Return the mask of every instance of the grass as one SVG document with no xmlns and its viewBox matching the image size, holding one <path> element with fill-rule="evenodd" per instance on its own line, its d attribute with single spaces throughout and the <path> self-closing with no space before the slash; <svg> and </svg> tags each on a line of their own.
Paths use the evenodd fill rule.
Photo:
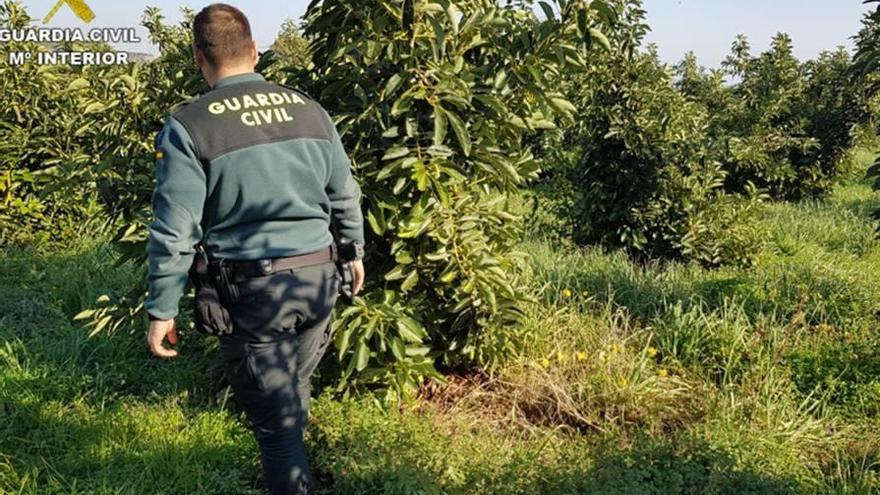
<svg viewBox="0 0 880 495">
<path fill-rule="evenodd" d="M 760 222 L 767 242 L 755 268 L 707 270 L 688 264 L 634 264 L 621 253 L 575 247 L 533 235 L 522 244 L 532 259 L 526 276 L 537 301 L 527 308 L 524 352 L 505 361 L 495 376 L 451 377 L 447 384 L 426 387 L 423 400 L 388 410 L 369 398 L 339 399 L 324 393 L 314 402 L 309 444 L 323 493 L 378 494 L 501 494 L 880 493 L 880 338 L 877 333 L 880 298 L 880 249 L 867 216 L 878 200 L 866 184 L 855 181 L 839 186 L 827 201 L 768 205 Z M 141 334 L 88 337 L 70 319 L 104 293 L 121 294 L 142 276 L 129 267 L 110 268 L 111 253 L 102 243 L 82 241 L 55 252 L 5 251 L 0 267 L 0 494 L 259 493 L 260 477 L 256 446 L 221 382 L 212 341 L 185 334 L 181 359 L 168 364 L 150 359 Z M 502 338 L 498 328 L 485 338 Z"/>
</svg>

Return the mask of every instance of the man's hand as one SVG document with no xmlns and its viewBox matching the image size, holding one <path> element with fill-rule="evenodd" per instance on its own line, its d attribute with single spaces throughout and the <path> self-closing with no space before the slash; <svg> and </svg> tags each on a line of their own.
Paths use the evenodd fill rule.
<svg viewBox="0 0 880 495">
<path fill-rule="evenodd" d="M 353 270 L 354 277 L 353 284 L 353 295 L 359 294 L 363 287 L 365 279 L 365 270 L 363 260 L 356 260 L 351 262 Z"/>
<path fill-rule="evenodd" d="M 169 359 L 176 357 L 178 355 L 178 351 L 166 348 L 162 343 L 167 336 L 168 342 L 172 345 L 177 345 L 178 341 L 178 335 L 174 320 L 173 320 L 155 321 L 151 321 L 147 338 L 150 349 L 153 355 L 160 358 Z"/>
</svg>

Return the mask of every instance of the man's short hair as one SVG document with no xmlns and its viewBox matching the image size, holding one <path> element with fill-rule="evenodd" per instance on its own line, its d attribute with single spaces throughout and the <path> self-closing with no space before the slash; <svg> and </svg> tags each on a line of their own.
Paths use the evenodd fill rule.
<svg viewBox="0 0 880 495">
<path fill-rule="evenodd" d="M 193 23 L 193 33 L 194 45 L 203 52 L 209 64 L 216 67 L 245 60 L 250 56 L 253 41 L 251 29 L 248 19 L 240 10 L 228 4 L 216 3 L 208 6 L 201 10 L 196 16 Z"/>
</svg>

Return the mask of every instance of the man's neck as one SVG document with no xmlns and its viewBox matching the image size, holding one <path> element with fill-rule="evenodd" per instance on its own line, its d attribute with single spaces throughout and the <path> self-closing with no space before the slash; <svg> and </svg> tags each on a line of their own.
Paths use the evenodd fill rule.
<svg viewBox="0 0 880 495">
<path fill-rule="evenodd" d="M 217 82 L 223 79 L 237 75 L 250 74 L 254 73 L 254 68 L 242 67 L 222 67 L 215 70 L 212 70 L 210 74 L 206 73 L 204 74 L 206 81 L 211 87 L 215 86 Z"/>
</svg>

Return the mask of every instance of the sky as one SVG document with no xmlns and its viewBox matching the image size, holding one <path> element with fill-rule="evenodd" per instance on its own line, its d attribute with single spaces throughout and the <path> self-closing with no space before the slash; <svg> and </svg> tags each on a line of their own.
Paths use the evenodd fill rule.
<svg viewBox="0 0 880 495">
<path fill-rule="evenodd" d="M 813 58 L 822 51 L 840 46 L 853 47 L 851 38 L 860 30 L 862 15 L 875 7 L 863 5 L 861 0 L 644 0 L 651 31 L 646 40 L 657 44 L 661 58 L 668 63 L 678 62 L 690 49 L 695 52 L 701 65 L 717 68 L 729 52 L 731 44 L 738 33 L 746 34 L 755 53 L 767 48 L 773 35 L 781 31 L 791 35 L 796 56 L 803 60 Z"/>
<path fill-rule="evenodd" d="M 813 58 L 824 49 L 833 49 L 840 45 L 852 47 L 851 37 L 859 31 L 861 15 L 873 7 L 862 5 L 862 0 L 644 0 L 652 30 L 646 41 L 657 44 L 661 58 L 666 62 L 675 63 L 690 49 L 696 53 L 700 64 L 709 67 L 717 67 L 726 55 L 736 35 L 742 33 L 748 36 L 755 52 L 766 48 L 775 32 L 784 31 L 792 36 L 796 55 L 803 59 Z M 141 14 L 147 5 L 161 7 L 170 22 L 180 20 L 179 7 L 188 6 L 197 10 L 212 0 L 190 1 L 152 0 L 146 2 L 123 0 L 85 0 L 97 16 L 88 27 L 138 27 Z M 283 21 L 288 18 L 298 19 L 304 12 L 309 0 L 226 0 L 242 9 L 250 17 L 255 37 L 262 50 L 268 48 L 277 34 Z M 50 23 L 50 27 L 85 27 L 67 6 L 63 6 Z M 23 0 L 33 18 L 43 19 L 57 0 Z M 156 51 L 147 41 L 145 31 L 141 28 L 142 43 L 118 46 L 125 50 L 152 53 Z"/>
</svg>

